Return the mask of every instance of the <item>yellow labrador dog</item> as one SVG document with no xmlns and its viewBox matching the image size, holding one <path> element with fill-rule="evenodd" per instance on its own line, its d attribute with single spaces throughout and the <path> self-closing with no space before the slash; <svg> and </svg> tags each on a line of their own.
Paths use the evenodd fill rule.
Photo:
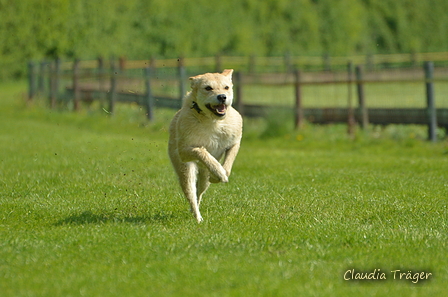
<svg viewBox="0 0 448 297">
<path fill-rule="evenodd" d="M 190 77 L 192 90 L 184 98 L 182 108 L 176 113 L 170 125 L 169 155 L 174 168 L 179 178 L 180 185 L 191 206 L 191 210 L 198 222 L 203 221 L 199 208 L 202 196 L 211 183 L 227 182 L 235 159 L 239 149 L 242 135 L 242 117 L 231 105 L 233 100 L 232 79 L 233 69 L 227 69 L 220 73 L 211 73 Z"/>
</svg>

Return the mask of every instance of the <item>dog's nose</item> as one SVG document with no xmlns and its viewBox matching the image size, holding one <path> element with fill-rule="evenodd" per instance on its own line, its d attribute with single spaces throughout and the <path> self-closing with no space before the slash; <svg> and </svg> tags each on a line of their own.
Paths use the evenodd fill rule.
<svg viewBox="0 0 448 297">
<path fill-rule="evenodd" d="M 226 95 L 224 94 L 219 94 L 217 97 L 217 98 L 220 103 L 224 103 L 226 100 Z"/>
</svg>

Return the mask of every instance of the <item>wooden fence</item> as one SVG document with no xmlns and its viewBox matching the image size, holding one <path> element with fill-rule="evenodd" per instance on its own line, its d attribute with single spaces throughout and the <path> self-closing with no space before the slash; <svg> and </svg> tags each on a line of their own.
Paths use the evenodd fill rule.
<svg viewBox="0 0 448 297">
<path fill-rule="evenodd" d="M 296 68 L 294 59 L 283 59 L 284 72 L 260 73 L 250 69 L 243 71 L 236 65 L 239 60 L 233 56 L 232 61 L 228 61 L 223 57 L 192 59 L 126 61 L 123 57 L 118 61 L 105 61 L 101 59 L 93 61 L 80 61 L 62 62 L 58 60 L 50 62 L 29 63 L 29 99 L 39 94 L 48 98 L 49 106 L 53 108 L 62 105 L 70 105 L 73 110 L 78 110 L 83 102 L 100 101 L 102 108 L 112 115 L 115 111 L 115 103 L 120 102 L 134 102 L 144 107 L 148 119 L 152 120 L 154 116 L 153 110 L 157 107 L 174 108 L 178 109 L 181 105 L 181 99 L 187 91 L 188 75 L 212 71 L 216 68 L 235 68 L 234 80 L 235 86 L 235 107 L 245 116 L 263 116 L 273 109 L 282 109 L 293 114 L 296 128 L 300 128 L 305 120 L 315 123 L 331 123 L 342 122 L 348 124 L 349 133 L 353 133 L 355 124 L 359 123 L 363 129 L 369 124 L 387 125 L 392 123 L 403 124 L 419 124 L 428 125 L 429 139 L 435 140 L 436 128 L 440 126 L 448 129 L 448 108 L 436 108 L 433 82 L 448 84 L 448 76 L 434 78 L 434 65 L 431 61 L 424 64 L 424 76 L 418 77 L 414 72 L 422 72 L 422 67 L 406 68 L 398 79 L 378 72 L 364 71 L 370 67 L 367 63 L 353 67 L 354 63 L 345 61 L 345 72 L 339 72 L 344 78 L 334 79 L 334 71 L 306 71 L 290 70 Z M 365 85 L 384 83 L 420 83 L 426 86 L 426 108 L 373 108 L 369 106 L 364 90 Z M 303 107 L 303 88 L 337 84 L 347 86 L 347 104 L 343 107 Z M 291 98 L 295 98 L 293 106 L 279 106 L 247 103 L 244 97 L 245 87 L 254 85 L 293 86 Z M 167 94 L 155 85 L 160 85 L 160 80 L 178 90 L 177 95 Z M 411 56 L 414 62 L 430 55 L 419 54 Z M 439 57 L 438 62 L 448 57 L 444 52 L 431 57 Z M 254 61 L 261 61 L 263 58 L 252 58 L 248 61 L 256 65 Z M 402 57 L 393 61 L 404 62 Z M 277 60 L 270 58 L 272 63 Z M 374 56 L 378 61 L 380 56 Z M 258 68 L 262 66 L 250 66 Z"/>
</svg>

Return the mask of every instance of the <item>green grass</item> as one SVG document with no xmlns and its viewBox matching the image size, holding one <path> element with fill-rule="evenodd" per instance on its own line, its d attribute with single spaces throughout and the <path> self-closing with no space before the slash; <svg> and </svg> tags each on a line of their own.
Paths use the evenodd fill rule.
<svg viewBox="0 0 448 297">
<path fill-rule="evenodd" d="M 392 126 L 385 129 L 373 128 L 368 136 L 359 131 L 355 140 L 348 140 L 344 125 L 322 126 L 307 125 L 300 133 L 287 128 L 281 137 L 260 138 L 269 123 L 259 120 L 245 120 L 245 136 L 229 184 L 212 185 L 206 195 L 201 209 L 205 222 L 198 225 L 188 210 L 188 204 L 182 196 L 166 153 L 168 119 L 174 114 L 172 110 L 157 110 L 157 123 L 146 124 L 138 106 L 119 106 L 116 117 L 111 118 L 101 111 L 84 111 L 77 114 L 48 110 L 36 104 L 24 105 L 19 94 L 24 88 L 23 84 L 2 84 L 0 97 L 0 296 L 410 296 L 445 296 L 448 277 L 447 239 L 448 147 L 446 140 L 433 144 L 423 141 L 425 128 L 412 126 Z M 387 281 L 343 281 L 343 275 L 349 268 L 368 272 L 378 269 L 387 273 Z M 393 280 L 390 270 L 430 271 L 434 276 L 428 281 L 415 284 L 405 280 Z"/>
</svg>

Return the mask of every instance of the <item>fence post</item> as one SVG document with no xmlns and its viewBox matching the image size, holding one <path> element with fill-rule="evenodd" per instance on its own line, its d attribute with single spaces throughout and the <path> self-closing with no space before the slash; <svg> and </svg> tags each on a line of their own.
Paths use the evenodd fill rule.
<svg viewBox="0 0 448 297">
<path fill-rule="evenodd" d="M 347 82 L 348 88 L 348 133 L 351 138 L 354 138 L 355 134 L 355 121 L 353 105 L 352 100 L 352 95 L 353 69 L 353 65 L 352 61 L 349 61 L 347 66 L 348 78 Z"/>
<path fill-rule="evenodd" d="M 50 80 L 50 107 L 55 109 L 57 100 L 59 87 L 60 66 L 60 60 L 58 57 L 54 62 L 50 63 L 50 76 L 49 74 Z"/>
<path fill-rule="evenodd" d="M 98 60 L 98 76 L 99 90 L 100 104 L 101 108 L 104 108 L 105 106 L 106 89 L 105 84 L 106 86 L 105 79 L 105 68 L 104 61 L 103 57 L 99 57 Z"/>
<path fill-rule="evenodd" d="M 51 109 L 55 108 L 56 104 L 56 97 L 54 92 L 55 90 L 55 75 L 56 69 L 55 71 L 56 66 L 54 62 L 52 60 L 49 64 L 49 104 Z"/>
<path fill-rule="evenodd" d="M 57 98 L 59 94 L 59 93 L 61 77 L 61 59 L 58 57 L 56 60 L 56 93 Z"/>
<path fill-rule="evenodd" d="M 113 115 L 114 111 L 116 98 L 117 78 L 118 73 L 116 68 L 115 61 L 111 59 L 111 71 L 110 86 L 110 90 L 108 98 L 109 103 L 108 107 L 108 111 L 107 111 L 109 115 Z"/>
<path fill-rule="evenodd" d="M 44 60 L 40 62 L 39 67 L 38 86 L 38 91 L 41 95 L 44 94 L 45 88 L 45 82 L 46 66 L 47 64 L 45 60 Z"/>
<path fill-rule="evenodd" d="M 217 72 L 221 72 L 222 70 L 222 61 L 221 54 L 220 56 L 219 54 L 215 56 L 215 71 Z"/>
<path fill-rule="evenodd" d="M 367 54 L 366 59 L 366 65 L 367 69 L 371 71 L 374 70 L 374 56 L 371 54 Z"/>
<path fill-rule="evenodd" d="M 154 106 L 152 94 L 151 89 L 150 79 L 151 77 L 151 67 L 148 65 L 145 69 L 145 83 L 146 93 L 144 99 L 144 103 L 146 110 L 146 115 L 148 120 L 152 121 L 154 118 L 153 110 Z"/>
<path fill-rule="evenodd" d="M 149 66 L 150 66 L 153 77 L 156 77 L 157 75 L 157 64 L 156 59 L 155 57 L 151 57 L 149 62 Z"/>
<path fill-rule="evenodd" d="M 366 130 L 368 127 L 369 122 L 368 117 L 368 111 L 365 102 L 364 88 L 363 81 L 363 76 L 362 67 L 358 64 L 355 69 L 356 75 L 357 92 L 358 98 L 359 113 L 361 117 L 361 121 L 360 121 L 362 130 Z"/>
<path fill-rule="evenodd" d="M 415 67 L 413 68 L 417 67 L 418 63 L 417 59 L 417 55 L 415 51 L 412 51 L 410 54 L 410 59 L 411 67 Z"/>
<path fill-rule="evenodd" d="M 126 69 L 126 64 L 127 60 L 125 56 L 120 56 L 119 59 L 119 69 L 120 73 L 124 73 Z"/>
<path fill-rule="evenodd" d="M 300 73 L 299 69 L 294 71 L 295 77 L 295 129 L 299 129 L 302 128 L 303 124 L 303 116 L 304 118 L 302 105 L 301 88 L 300 77 Z"/>
<path fill-rule="evenodd" d="M 323 58 L 323 62 L 324 70 L 327 71 L 331 71 L 331 59 L 329 54 L 324 54 Z"/>
<path fill-rule="evenodd" d="M 79 60 L 77 57 L 74 61 L 73 66 L 73 83 L 74 103 L 73 107 L 74 111 L 78 111 L 79 109 L 80 94 L 79 77 Z"/>
<path fill-rule="evenodd" d="M 290 52 L 286 52 L 284 56 L 285 72 L 290 73 L 294 71 L 293 68 L 291 60 L 291 56 Z"/>
<path fill-rule="evenodd" d="M 28 81 L 29 85 L 28 92 L 28 100 L 32 100 L 35 95 L 36 91 L 35 84 L 35 66 L 34 62 L 30 61 L 28 63 Z"/>
<path fill-rule="evenodd" d="M 435 102 L 434 93 L 433 77 L 434 67 L 433 62 L 425 62 L 424 64 L 426 83 L 426 100 L 427 104 L 428 126 L 428 140 L 435 142 L 437 141 L 437 122 Z"/>
<path fill-rule="evenodd" d="M 179 83 L 179 97 L 181 101 L 184 96 L 185 96 L 186 90 L 186 79 L 187 81 L 186 74 L 186 70 L 184 64 L 184 58 L 182 57 L 178 59 L 178 65 Z"/>
<path fill-rule="evenodd" d="M 254 74 L 256 70 L 256 59 L 254 55 L 251 55 L 249 58 L 249 65 L 248 70 L 250 74 Z"/>
<path fill-rule="evenodd" d="M 243 86 L 242 79 L 242 75 L 240 71 L 234 73 L 234 77 L 236 88 L 236 92 L 235 109 L 243 116 L 244 114 L 243 99 L 242 90 Z"/>
</svg>

